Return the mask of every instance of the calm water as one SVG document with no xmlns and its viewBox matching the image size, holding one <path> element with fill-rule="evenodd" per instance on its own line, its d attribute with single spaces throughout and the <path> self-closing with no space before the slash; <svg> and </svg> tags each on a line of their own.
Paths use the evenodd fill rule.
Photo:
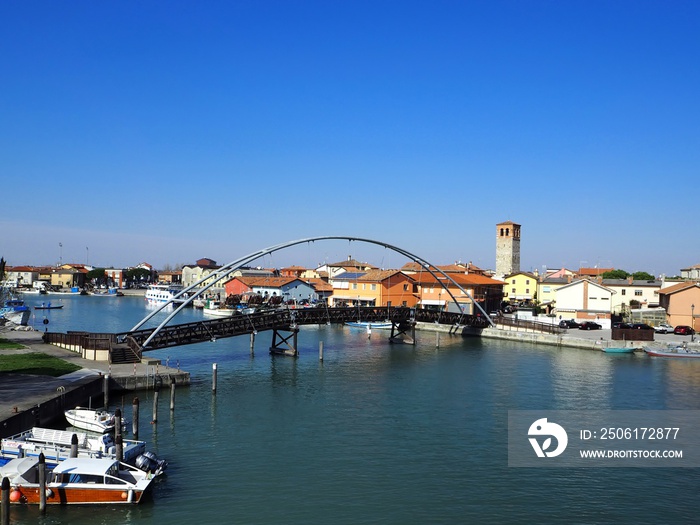
<svg viewBox="0 0 700 525">
<path fill-rule="evenodd" d="M 159 455 L 171 461 L 167 477 L 156 484 L 152 502 L 124 509 L 49 508 L 46 517 L 39 517 L 37 509 L 12 508 L 12 523 L 131 524 L 153 523 L 332 524 L 579 523 L 698 523 L 699 471 L 691 468 L 660 469 L 652 468 L 523 469 L 507 467 L 507 411 L 517 409 L 700 409 L 700 361 L 663 361 L 635 355 L 612 356 L 597 352 L 442 336 L 437 350 L 435 333 L 419 333 L 417 346 L 388 345 L 376 330 L 371 339 L 356 329 L 323 326 L 303 328 L 299 337 L 301 356 L 297 359 L 268 356 L 270 333 L 258 333 L 255 358 L 250 356 L 248 336 L 150 353 L 192 372 L 192 386 L 177 390 L 175 413 L 168 411 L 169 396 L 161 396 L 158 425 L 148 425 L 153 394 L 139 392 L 142 410 L 141 435 Z M 141 298 L 65 297 L 63 310 L 49 312 L 49 330 L 121 331 L 129 329 L 148 312 Z M 218 364 L 218 393 L 211 396 L 211 363 Z M 186 310 L 181 322 L 202 317 L 200 311 Z M 130 417 L 132 393 L 122 400 L 125 416 Z M 324 341 L 324 363 L 318 361 L 319 341 Z M 34 320 L 40 328 L 44 314 Z"/>
</svg>

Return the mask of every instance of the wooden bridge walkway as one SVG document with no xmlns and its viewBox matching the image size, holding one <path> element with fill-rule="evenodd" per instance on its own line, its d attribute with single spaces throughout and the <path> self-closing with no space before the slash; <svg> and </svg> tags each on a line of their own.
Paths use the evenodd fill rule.
<svg viewBox="0 0 700 525">
<path fill-rule="evenodd" d="M 374 307 L 344 308 L 314 308 L 265 310 L 251 314 L 242 314 L 181 324 L 167 325 L 154 334 L 156 327 L 114 334 L 100 334 L 84 332 L 44 333 L 44 342 L 83 351 L 108 352 L 110 362 L 135 362 L 141 359 L 143 352 L 227 338 L 270 330 L 274 331 L 273 348 L 278 340 L 282 343 L 288 343 L 288 337 L 278 335 L 283 332 L 292 333 L 296 339 L 299 325 L 340 324 L 351 322 L 392 322 L 391 340 L 403 338 L 406 343 L 413 338 L 413 330 L 416 322 L 428 322 L 458 326 L 489 327 L 488 321 L 483 317 L 400 307 Z"/>
</svg>

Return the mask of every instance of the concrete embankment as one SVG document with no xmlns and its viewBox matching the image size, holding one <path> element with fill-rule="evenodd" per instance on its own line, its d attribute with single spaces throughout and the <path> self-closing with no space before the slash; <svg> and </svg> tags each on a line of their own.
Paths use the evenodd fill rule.
<svg viewBox="0 0 700 525">
<path fill-rule="evenodd" d="M 144 359 L 142 363 L 111 365 L 106 362 L 85 360 L 73 352 L 43 343 L 40 331 L 6 331 L 1 334 L 3 339 L 25 345 L 22 349 L 0 350 L 0 354 L 11 354 L 36 352 L 54 356 L 79 366 L 80 370 L 57 378 L 24 374 L 3 374 L 0 384 L 0 438 L 15 434 L 34 426 L 49 426 L 63 420 L 63 410 L 77 406 L 103 406 L 105 386 L 112 401 L 131 391 L 145 390 L 172 384 L 187 386 L 190 382 L 190 373 L 163 366 L 159 361 Z"/>
</svg>

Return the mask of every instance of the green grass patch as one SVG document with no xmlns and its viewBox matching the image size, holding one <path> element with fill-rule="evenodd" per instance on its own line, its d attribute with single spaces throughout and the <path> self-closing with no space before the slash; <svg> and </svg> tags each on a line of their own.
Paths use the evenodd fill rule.
<svg viewBox="0 0 700 525">
<path fill-rule="evenodd" d="M 24 346 L 18 343 L 17 343 L 5 340 L 7 339 L 0 338 L 0 349 L 15 349 L 24 348 Z"/>
<path fill-rule="evenodd" d="M 56 377 L 79 370 L 81 367 L 75 365 L 58 358 L 42 353 L 24 353 L 26 354 L 0 355 L 0 374 L 13 373 L 44 375 Z"/>
</svg>

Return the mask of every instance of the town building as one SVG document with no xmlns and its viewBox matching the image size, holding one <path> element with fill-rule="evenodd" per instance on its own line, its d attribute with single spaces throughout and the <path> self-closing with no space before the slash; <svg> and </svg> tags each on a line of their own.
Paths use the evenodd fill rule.
<svg viewBox="0 0 700 525">
<path fill-rule="evenodd" d="M 496 265 L 494 278 L 501 279 L 508 275 L 520 272 L 520 256 L 521 226 L 511 221 L 506 221 L 496 225 Z"/>
</svg>

